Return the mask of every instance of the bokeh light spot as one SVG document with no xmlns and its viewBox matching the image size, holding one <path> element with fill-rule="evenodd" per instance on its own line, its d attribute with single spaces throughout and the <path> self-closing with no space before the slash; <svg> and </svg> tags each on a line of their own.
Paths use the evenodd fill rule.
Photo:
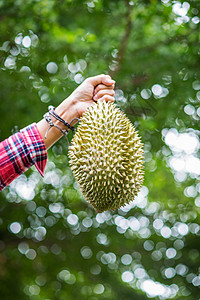
<svg viewBox="0 0 200 300">
<path fill-rule="evenodd" d="M 22 43 L 25 48 L 29 48 L 31 45 L 31 38 L 29 36 L 25 36 L 22 40 Z"/>
<path fill-rule="evenodd" d="M 121 258 L 121 260 L 122 264 L 126 265 L 130 265 L 132 263 L 132 259 L 133 260 L 131 255 L 129 254 L 124 254 Z"/>
<path fill-rule="evenodd" d="M 133 281 L 134 277 L 133 273 L 130 271 L 127 271 L 123 272 L 121 277 L 124 282 L 128 283 L 132 281 Z"/>
<path fill-rule="evenodd" d="M 97 294 L 103 294 L 104 292 L 104 286 L 101 284 L 97 284 L 94 288 L 94 293 Z"/>
<path fill-rule="evenodd" d="M 56 63 L 54 62 L 49 62 L 46 67 L 47 71 L 52 74 L 54 74 L 58 71 L 58 67 Z"/>
<path fill-rule="evenodd" d="M 80 251 L 83 258 L 86 259 L 90 259 L 92 257 L 93 253 L 91 249 L 87 246 L 83 246 L 85 247 L 82 247 Z"/>
<path fill-rule="evenodd" d="M 20 232 L 22 228 L 19 222 L 12 222 L 14 223 L 10 224 L 10 229 L 12 233 L 16 234 Z"/>
</svg>

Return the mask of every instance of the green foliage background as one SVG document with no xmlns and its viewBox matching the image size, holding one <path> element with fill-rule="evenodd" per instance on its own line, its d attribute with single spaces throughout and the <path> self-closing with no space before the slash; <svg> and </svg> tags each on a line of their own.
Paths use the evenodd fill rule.
<svg viewBox="0 0 200 300">
<path fill-rule="evenodd" d="M 89 300 L 106 299 L 110 300 L 147 299 L 166 299 L 195 300 L 200 299 L 200 239 L 200 196 L 199 169 L 195 172 L 190 171 L 192 159 L 188 168 L 178 168 L 172 163 L 173 159 L 195 158 L 198 165 L 199 149 L 200 86 L 199 39 L 200 34 L 199 27 L 200 1 L 142 0 L 127 1 L 101 0 L 76 1 L 66 0 L 0 0 L 0 83 L 1 141 L 13 132 L 33 122 L 38 121 L 47 110 L 48 104 L 57 105 L 86 77 L 107 72 L 116 80 L 116 103 L 128 116 L 138 129 L 145 145 L 145 182 L 138 199 L 131 205 L 117 211 L 98 214 L 85 202 L 78 189 L 68 165 L 67 144 L 64 138 L 48 152 L 48 162 L 44 180 L 34 168 L 20 177 L 0 194 L 0 299 L 60 300 L 81 298 Z M 166 139 L 169 132 L 178 139 L 183 133 L 197 141 L 192 153 L 182 150 L 177 151 Z"/>
</svg>

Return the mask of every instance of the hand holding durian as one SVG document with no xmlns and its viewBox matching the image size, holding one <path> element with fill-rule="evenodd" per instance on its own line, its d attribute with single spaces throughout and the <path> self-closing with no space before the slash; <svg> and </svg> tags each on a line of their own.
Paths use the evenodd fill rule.
<svg viewBox="0 0 200 300">
<path fill-rule="evenodd" d="M 103 100 L 107 101 L 114 102 L 114 87 L 115 81 L 113 81 L 109 75 L 103 74 L 88 78 L 68 97 L 55 109 L 55 113 L 61 117 L 61 118 L 69 123 L 74 119 L 79 119 L 86 110 L 90 106 L 94 105 L 96 101 L 100 101 Z M 51 116 L 53 121 L 54 125 L 49 131 L 47 136 L 46 133 L 49 128 L 49 124 L 44 119 L 37 123 L 38 128 L 45 143 L 47 149 L 49 149 L 56 141 L 62 137 L 62 131 L 57 130 L 56 126 L 60 127 L 60 128 L 64 130 L 67 128 L 60 121 Z"/>
<path fill-rule="evenodd" d="M 143 150 L 141 140 L 133 125 L 123 112 L 113 104 L 114 100 L 114 82 L 110 76 L 102 74 L 97 76 L 86 79 L 75 91 L 56 108 L 56 113 L 65 120 L 70 121 L 76 118 L 81 118 L 80 123 L 72 141 L 72 146 L 69 147 L 69 153 L 71 168 L 83 194 L 97 212 L 101 212 L 112 209 L 117 209 L 132 201 L 137 194 L 143 182 Z M 56 128 L 53 128 L 45 141 L 47 149 L 56 142 L 62 135 Z M 48 128 L 44 119 L 38 125 L 43 136 Z M 61 125 L 59 121 L 55 119 L 55 123 Z"/>
</svg>

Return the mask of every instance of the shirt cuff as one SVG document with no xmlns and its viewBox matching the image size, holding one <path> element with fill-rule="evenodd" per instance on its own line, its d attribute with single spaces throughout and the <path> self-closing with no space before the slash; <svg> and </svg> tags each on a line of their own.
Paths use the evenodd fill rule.
<svg viewBox="0 0 200 300">
<path fill-rule="evenodd" d="M 23 136 L 25 145 L 29 154 L 37 169 L 42 176 L 44 176 L 44 172 L 47 161 L 47 152 L 45 144 L 37 127 L 36 123 L 34 123 L 30 125 L 21 130 L 20 131 Z"/>
</svg>

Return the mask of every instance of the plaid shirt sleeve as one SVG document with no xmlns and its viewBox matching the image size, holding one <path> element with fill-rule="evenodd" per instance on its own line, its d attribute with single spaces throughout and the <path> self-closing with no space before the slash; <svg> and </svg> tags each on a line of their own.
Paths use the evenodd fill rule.
<svg viewBox="0 0 200 300">
<path fill-rule="evenodd" d="M 47 153 L 45 145 L 43 140 L 37 127 L 36 123 L 34 123 L 26 127 L 19 132 L 11 136 L 5 140 L 0 143 L 0 190 L 11 183 L 14 179 L 24 172 L 33 165 L 35 165 L 41 175 L 44 176 L 44 170 L 46 165 L 47 159 Z"/>
</svg>

